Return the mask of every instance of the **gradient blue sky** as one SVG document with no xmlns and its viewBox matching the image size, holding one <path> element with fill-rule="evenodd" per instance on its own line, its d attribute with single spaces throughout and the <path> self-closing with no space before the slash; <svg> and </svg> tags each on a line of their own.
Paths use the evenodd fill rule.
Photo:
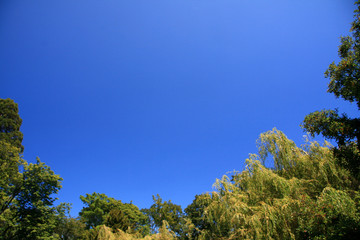
<svg viewBox="0 0 360 240">
<path fill-rule="evenodd" d="M 132 201 L 141 208 L 150 207 L 153 195 L 157 194 L 185 207 L 192 202 L 195 195 L 211 190 L 215 179 L 232 170 L 242 170 L 248 154 L 257 151 L 255 142 L 260 133 L 276 127 L 300 144 L 304 133 L 299 126 L 305 115 L 316 110 L 335 107 L 355 115 L 356 106 L 336 99 L 326 92 L 328 80 L 324 78 L 324 71 L 331 62 L 338 60 L 337 51 L 340 35 L 348 35 L 354 8 L 352 0 L 308 0 L 304 1 L 282 0 L 77 0 L 58 1 L 40 0 L 34 1 L 0 0 L 0 98 L 13 98 L 18 103 L 23 123 L 21 130 L 24 134 L 25 159 L 32 162 L 38 156 L 63 178 L 63 187 L 58 196 L 62 202 L 73 203 L 72 213 L 75 217 L 82 207 L 79 196 L 88 193 L 99 192 L 126 202 Z"/>
</svg>

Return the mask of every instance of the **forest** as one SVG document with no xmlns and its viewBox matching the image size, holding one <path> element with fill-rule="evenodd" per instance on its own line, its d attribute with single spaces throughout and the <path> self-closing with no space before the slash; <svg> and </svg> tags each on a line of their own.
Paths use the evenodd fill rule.
<svg viewBox="0 0 360 240">
<path fill-rule="evenodd" d="M 307 135 L 302 145 L 298 146 L 281 131 L 275 128 L 261 134 L 257 141 L 258 153 L 250 155 L 246 162 L 245 170 L 226 175 L 215 180 L 213 192 L 204 193 L 194 196 L 193 202 L 184 209 L 170 200 L 165 200 L 159 195 L 153 196 L 153 203 L 149 208 L 141 209 L 131 202 L 127 203 L 104 194 L 95 192 L 79 196 L 84 206 L 76 219 L 69 215 L 71 203 L 54 204 L 63 179 L 38 158 L 35 163 L 30 163 L 23 159 L 23 134 L 20 129 L 22 122 L 16 100 L 0 98 L 0 238 L 12 240 L 31 239 L 60 239 L 64 240 L 83 239 L 89 240 L 132 239 L 263 239 L 360 239 L 360 118 L 350 118 L 346 113 L 339 113 L 338 108 L 317 111 L 305 116 L 301 126 Z M 329 79 L 327 91 L 336 97 L 354 103 L 360 111 L 360 1 L 358 1 L 350 31 L 351 35 L 342 38 L 338 50 L 340 61 L 331 63 L 324 76 Z M 326 141 L 322 143 L 312 140 L 317 134 L 336 144 Z"/>
</svg>

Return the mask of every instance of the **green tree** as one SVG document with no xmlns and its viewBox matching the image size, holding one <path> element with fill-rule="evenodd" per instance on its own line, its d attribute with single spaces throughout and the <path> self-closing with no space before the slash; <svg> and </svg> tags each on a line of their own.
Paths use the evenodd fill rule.
<svg viewBox="0 0 360 240">
<path fill-rule="evenodd" d="M 44 238 L 51 239 L 59 219 L 59 213 L 58 208 L 53 206 L 53 204 L 56 199 L 52 194 L 56 194 L 61 187 L 61 178 L 57 175 L 47 166 L 38 159 L 36 164 L 31 163 L 28 165 L 25 161 L 22 166 L 25 169 L 20 173 L 21 179 L 19 188 L 7 196 L 6 209 L 1 215 L 1 222 L 0 229 L 3 239 L 42 239 Z"/>
<path fill-rule="evenodd" d="M 108 213 L 109 213 L 112 208 L 114 208 L 119 205 L 118 201 L 112 198 L 107 197 L 105 194 L 94 193 L 92 194 L 86 194 L 86 196 L 80 196 L 80 198 L 83 203 L 86 207 L 85 207 L 80 211 L 79 215 L 81 219 L 86 225 L 87 229 L 95 228 L 96 226 L 104 224 L 104 222 Z"/>
<path fill-rule="evenodd" d="M 215 186 L 217 191 L 212 194 L 212 201 L 204 210 L 205 220 L 210 226 L 201 232 L 200 239 L 357 239 L 360 233 L 359 196 L 359 192 L 351 189 L 352 184 L 349 171 L 336 164 L 336 159 L 328 145 L 322 146 L 316 142 L 307 142 L 299 148 L 281 132 L 275 129 L 274 130 L 261 134 L 259 141 L 259 155 L 251 155 L 247 162 L 246 170 L 240 173 L 234 173 L 231 178 L 225 176 L 221 179 L 216 181 Z M 264 164 L 268 161 L 270 156 L 275 168 L 266 168 Z"/>
<path fill-rule="evenodd" d="M 21 180 L 21 175 L 19 172 L 19 168 L 22 163 L 20 156 L 23 149 L 22 142 L 22 133 L 20 132 L 20 128 L 22 121 L 18 113 L 18 105 L 9 99 L 0 99 L 0 217 L 4 217 L 3 213 L 9 209 L 10 205 L 20 190 Z M 4 220 L 0 218 L 0 227 Z"/>
<path fill-rule="evenodd" d="M 191 234 L 192 238 L 195 239 L 200 235 L 201 231 L 208 230 L 210 230 L 210 225 L 205 218 L 205 211 L 207 207 L 211 204 L 212 199 L 210 194 L 206 193 L 207 194 L 196 195 L 195 198 L 192 203 L 185 208 L 186 217 L 189 218 L 194 225 L 194 228 Z"/>
<path fill-rule="evenodd" d="M 144 235 L 149 233 L 148 219 L 138 208 L 138 207 L 131 203 L 123 203 L 119 200 L 106 196 L 105 194 L 94 193 L 92 194 L 86 194 L 86 196 L 80 196 L 80 198 L 86 206 L 81 211 L 79 214 L 81 219 L 86 225 L 87 229 L 94 229 L 98 226 L 105 225 L 114 229 L 114 230 L 118 228 L 125 231 L 130 228 L 133 232 L 139 232 Z"/>
<path fill-rule="evenodd" d="M 0 234 L 5 238 L 12 235 L 17 223 L 14 219 L 16 218 L 16 207 L 14 204 L 15 199 L 22 189 L 22 174 L 18 171 L 23 162 L 20 156 L 23 148 L 22 143 L 22 133 L 20 132 L 20 128 L 22 120 L 18 114 L 18 105 L 9 99 L 0 99 Z"/>
<path fill-rule="evenodd" d="M 168 222 L 169 228 L 179 236 L 183 236 L 182 226 L 184 223 L 184 215 L 181 206 L 175 204 L 171 202 L 171 200 L 163 202 L 161 197 L 157 193 L 157 197 L 153 196 L 153 200 L 154 202 L 149 209 L 143 209 L 142 211 L 148 215 L 152 224 L 153 231 L 162 227 L 164 221 Z"/>
<path fill-rule="evenodd" d="M 115 231 L 119 229 L 126 232 L 140 233 L 143 237 L 144 236 L 150 233 L 150 229 L 149 222 L 147 216 L 142 213 L 137 206 L 131 203 L 125 203 L 119 206 L 121 207 L 111 209 L 105 221 L 105 225 L 111 228 Z"/>
<path fill-rule="evenodd" d="M 85 239 L 86 234 L 85 225 L 83 222 L 76 218 L 61 218 L 60 222 L 61 223 L 56 226 L 55 230 L 55 234 L 62 240 L 68 240 Z"/>
<path fill-rule="evenodd" d="M 0 99 L 0 198 L 0 234 L 3 239 L 49 239 L 53 238 L 53 234 L 59 214 L 58 209 L 52 205 L 56 199 L 52 194 L 56 194 L 61 187 L 60 183 L 62 179 L 57 175 L 47 166 L 38 159 L 36 163 L 28 163 L 21 158 L 21 154 L 24 148 L 22 145 L 22 135 L 20 128 L 22 120 L 18 114 L 18 107 L 11 99 Z"/>
<path fill-rule="evenodd" d="M 335 110 L 325 110 L 313 112 L 305 117 L 302 125 L 304 129 L 313 135 L 320 134 L 329 139 L 334 139 L 338 146 L 334 148 L 334 152 L 337 157 L 339 163 L 344 167 L 351 171 L 354 177 L 360 180 L 360 118 L 351 118 L 344 114 L 339 114 L 337 109 Z M 336 64 L 335 62 L 331 63 L 324 75 L 330 79 L 327 92 L 334 94 L 337 98 L 341 98 L 347 101 L 356 103 L 360 111 L 360 1 L 356 1 L 357 8 L 355 11 L 354 21 L 351 28 L 351 36 L 341 37 L 341 44 L 338 51 L 340 61 Z"/>
<path fill-rule="evenodd" d="M 57 208 L 53 206 L 56 199 L 54 196 L 60 189 L 62 180 L 60 176 L 54 174 L 54 172 L 38 158 L 36 163 L 25 164 L 23 174 L 22 172 L 23 180 L 21 190 L 17 196 L 15 204 L 17 208 L 16 216 L 20 224 L 15 236 L 19 239 L 36 239 L 49 238 L 53 235 L 57 222 Z"/>
<path fill-rule="evenodd" d="M 24 149 L 23 144 L 22 146 L 23 135 L 20 129 L 22 123 L 22 119 L 20 117 L 18 113 L 18 106 L 13 100 L 9 99 L 0 99 L 0 141 L 4 140 L 5 141 L 11 144 L 11 145 L 20 149 L 20 153 L 22 153 Z"/>
<path fill-rule="evenodd" d="M 71 207 L 70 204 L 63 203 L 58 206 L 57 207 L 57 213 L 58 211 L 57 217 L 58 217 L 55 230 L 54 232 L 56 237 L 62 240 L 68 240 L 85 239 L 86 233 L 86 227 L 84 223 L 78 218 L 72 218 L 70 215 L 70 211 Z"/>
<path fill-rule="evenodd" d="M 105 222 L 105 225 L 111 228 L 115 231 L 118 229 L 122 230 L 123 231 L 127 231 L 131 224 L 129 219 L 120 208 L 115 208 L 111 210 L 108 215 Z"/>
<path fill-rule="evenodd" d="M 21 159 L 19 153 L 20 150 L 12 145 L 5 141 L 0 141 L 0 216 L 8 209 L 11 203 L 19 192 L 21 187 L 22 180 L 22 176 L 19 172 L 19 168 L 21 164 Z"/>
</svg>

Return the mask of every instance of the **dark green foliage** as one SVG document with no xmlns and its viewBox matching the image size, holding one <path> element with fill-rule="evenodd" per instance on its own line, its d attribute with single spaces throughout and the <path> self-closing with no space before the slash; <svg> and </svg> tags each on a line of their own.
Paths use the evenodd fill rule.
<svg viewBox="0 0 360 240">
<path fill-rule="evenodd" d="M 184 223 L 184 215 L 181 206 L 175 204 L 171 202 L 171 200 L 163 202 L 160 196 L 158 195 L 155 197 L 154 195 L 153 198 L 154 204 L 148 209 L 141 210 L 149 216 L 152 223 L 152 227 L 153 231 L 159 228 L 163 225 L 163 221 L 167 222 L 171 230 L 179 236 L 183 236 L 182 226 Z"/>
<path fill-rule="evenodd" d="M 11 203 L 19 192 L 22 184 L 22 176 L 19 172 L 19 167 L 21 164 L 19 149 L 13 146 L 7 142 L 2 140 L 0 143 L 0 216 L 8 209 Z"/>
<path fill-rule="evenodd" d="M 62 179 L 57 175 L 55 175 L 52 170 L 38 159 L 36 164 L 29 164 L 23 162 L 23 171 L 20 173 L 19 184 L 7 197 L 7 205 L 5 210 L 1 215 L 1 222 L 0 231 L 4 239 L 34 239 L 51 238 L 59 220 L 60 209 L 53 206 L 53 202 L 57 199 L 52 196 L 56 194 L 61 187 L 60 183 Z"/>
<path fill-rule="evenodd" d="M 55 232 L 59 237 L 60 239 L 65 240 L 69 240 L 84 239 L 86 234 L 85 229 L 85 224 L 78 219 L 72 218 L 66 218 L 61 221 L 63 221 L 63 225 L 57 225 Z"/>
<path fill-rule="evenodd" d="M 22 135 L 20 128 L 22 120 L 18 114 L 18 110 L 17 105 L 11 99 L 0 99 L 0 198 L 0 236 L 4 239 L 50 239 L 54 238 L 54 230 L 59 220 L 60 212 L 61 208 L 54 207 L 53 204 L 56 199 L 52 194 L 56 194 L 61 187 L 60 183 L 62 179 L 57 175 L 47 166 L 38 159 L 35 164 L 29 164 L 20 157 L 23 150 L 22 141 Z"/>
<path fill-rule="evenodd" d="M 81 201 L 87 206 L 83 208 L 79 214 L 81 219 L 86 225 L 87 229 L 93 228 L 104 223 L 106 216 L 110 211 L 113 207 L 114 209 L 118 203 L 118 201 L 112 198 L 107 197 L 105 194 L 94 193 L 92 194 L 86 194 L 86 196 L 80 196 Z"/>
<path fill-rule="evenodd" d="M 192 238 L 197 238 L 203 230 L 210 230 L 210 225 L 205 218 L 205 211 L 207 207 L 211 204 L 212 200 L 210 194 L 202 194 L 200 195 L 196 195 L 195 198 L 191 204 L 187 206 L 184 211 L 185 211 L 186 215 L 191 221 L 195 228 L 193 230 L 192 234 Z"/>
<path fill-rule="evenodd" d="M 22 121 L 18 113 L 18 107 L 16 103 L 10 99 L 0 99 L 0 218 L 0 228 L 4 230 L 4 224 L 6 227 L 7 218 L 11 215 L 9 211 L 11 204 L 20 191 L 22 183 L 22 177 L 19 171 L 19 168 L 22 163 L 20 156 L 20 154 L 23 150 L 22 141 L 22 133 L 20 132 L 20 128 Z"/>
<path fill-rule="evenodd" d="M 59 176 L 54 174 L 54 172 L 38 158 L 36 163 L 34 164 L 31 163 L 24 166 L 23 177 L 23 190 L 18 194 L 17 199 L 18 205 L 23 207 L 25 209 L 34 209 L 39 204 L 46 206 L 52 206 L 54 201 L 57 199 L 52 196 L 60 190 L 62 178 Z"/>
<path fill-rule="evenodd" d="M 105 224 L 105 225 L 114 229 L 118 228 L 125 231 L 129 229 L 134 232 L 139 232 L 143 234 L 149 234 L 148 218 L 133 204 L 123 203 L 119 200 L 112 198 L 106 196 L 105 194 L 94 193 L 92 194 L 86 194 L 86 196 L 80 196 L 80 198 L 86 206 L 81 211 L 79 214 L 81 219 L 86 225 L 87 229 L 94 229 L 98 226 Z"/>
<path fill-rule="evenodd" d="M 38 159 L 37 158 L 37 163 L 24 165 L 22 189 L 16 197 L 17 212 L 17 216 L 20 222 L 20 229 L 17 234 L 20 239 L 36 239 L 42 236 L 51 236 L 56 226 L 56 222 L 57 208 L 52 206 L 55 200 L 57 199 L 52 196 L 56 194 L 61 187 L 60 183 L 62 179 L 57 175 L 47 166 Z"/>
<path fill-rule="evenodd" d="M 111 228 L 115 231 L 118 229 L 122 230 L 123 231 L 127 231 L 130 226 L 131 228 L 129 218 L 125 215 L 121 209 L 115 208 L 111 210 L 108 215 L 105 222 L 105 225 Z"/>
<path fill-rule="evenodd" d="M 63 240 L 67 240 L 84 239 L 86 235 L 85 224 L 81 221 L 79 219 L 70 217 L 70 204 L 59 204 L 61 205 L 57 206 L 58 218 L 55 230 L 54 231 L 54 235 L 56 235 L 59 239 Z"/>
<path fill-rule="evenodd" d="M 22 123 L 22 119 L 20 117 L 18 113 L 18 106 L 13 100 L 9 99 L 0 99 L 0 141 L 3 140 L 9 143 L 13 146 L 19 148 L 21 153 L 23 152 L 24 148 L 22 144 L 23 136 L 22 132 L 20 132 L 20 128 Z"/>
<path fill-rule="evenodd" d="M 302 125 L 304 129 L 312 134 L 320 134 L 329 139 L 333 139 L 337 142 L 338 147 L 334 148 L 334 152 L 338 159 L 340 164 L 352 172 L 354 177 L 360 180 L 360 157 L 359 153 L 360 145 L 360 118 L 350 118 L 345 114 L 339 115 L 337 110 L 323 110 L 317 111 L 306 116 Z M 351 28 L 352 36 L 342 37 L 338 52 L 340 59 L 340 63 L 331 63 L 325 74 L 326 77 L 331 78 L 328 87 L 328 92 L 334 94 L 337 98 L 341 98 L 347 101 L 355 102 L 360 111 L 360 19 L 360 1 L 356 2 L 357 8 L 355 12 L 354 21 Z"/>
<path fill-rule="evenodd" d="M 127 226 L 125 225 L 124 224 L 124 229 L 125 229 L 141 233 L 143 236 L 150 233 L 150 229 L 148 217 L 141 212 L 137 206 L 131 203 L 124 203 L 119 208 L 124 215 L 128 220 Z M 125 220 L 124 223 L 126 223 Z"/>
<path fill-rule="evenodd" d="M 324 110 L 322 111 L 317 111 L 305 117 L 304 124 L 304 128 L 312 134 L 321 134 L 330 139 L 336 140 L 339 145 L 344 145 L 349 143 L 353 140 L 358 138 L 360 133 L 359 132 L 360 120 L 356 118 L 357 119 L 351 119 L 344 114 L 340 116 L 337 110 Z"/>
</svg>

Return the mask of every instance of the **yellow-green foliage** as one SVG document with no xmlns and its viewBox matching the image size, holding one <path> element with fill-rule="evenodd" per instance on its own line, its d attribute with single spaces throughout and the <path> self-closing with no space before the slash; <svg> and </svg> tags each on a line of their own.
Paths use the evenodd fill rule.
<svg viewBox="0 0 360 240">
<path fill-rule="evenodd" d="M 323 147 L 316 142 L 308 142 L 299 148 L 281 132 L 275 129 L 260 135 L 259 144 L 259 155 L 252 155 L 246 160 L 247 166 L 243 172 L 234 174 L 231 179 L 227 176 L 217 180 L 214 186 L 218 190 L 212 193 L 212 203 L 205 209 L 205 220 L 211 225 L 210 229 L 204 230 L 201 237 L 205 239 L 300 239 L 304 238 L 325 239 L 347 237 L 343 234 L 358 230 L 360 220 L 354 196 L 358 196 L 357 189 L 351 189 L 352 184 L 349 172 L 338 166 L 327 142 Z M 264 166 L 269 156 L 273 157 L 273 168 L 268 168 Z"/>
<path fill-rule="evenodd" d="M 206 204 L 193 222 L 185 217 L 182 227 L 182 236 L 177 235 L 170 231 L 169 225 L 165 221 L 157 234 L 149 235 L 144 238 L 129 231 L 112 230 L 104 225 L 89 231 L 89 240 L 127 240 L 144 239 L 148 240 L 163 239 L 262 239 L 350 239 L 355 237 L 360 227 L 359 204 L 360 195 L 349 171 L 337 165 L 329 144 L 325 142 L 323 146 L 316 142 L 307 141 L 299 148 L 280 131 L 274 130 L 261 134 L 258 141 L 259 155 L 253 154 L 246 161 L 246 168 L 242 173 L 236 172 L 230 177 L 226 175 L 216 181 L 214 186 L 217 190 L 210 194 L 205 194 L 197 198 L 198 204 Z M 188 213 L 192 213 L 192 208 L 187 208 Z M 265 163 L 274 167 L 266 167 Z"/>
<path fill-rule="evenodd" d="M 159 230 L 159 233 L 142 237 L 141 234 L 136 234 L 128 232 L 125 232 L 121 230 L 117 230 L 115 231 L 108 227 L 104 225 L 99 226 L 95 229 L 91 229 L 88 233 L 87 238 L 89 240 L 141 240 L 139 239 L 146 240 L 175 240 L 176 238 L 175 234 L 171 231 L 169 230 L 169 226 L 167 222 L 165 221 L 164 220 L 163 225 Z"/>
</svg>

